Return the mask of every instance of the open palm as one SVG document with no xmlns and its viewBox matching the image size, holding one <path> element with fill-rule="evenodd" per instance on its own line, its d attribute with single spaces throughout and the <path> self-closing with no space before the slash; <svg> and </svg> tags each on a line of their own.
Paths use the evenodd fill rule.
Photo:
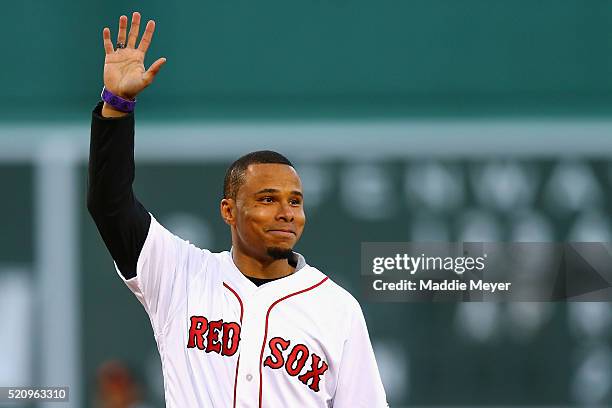
<svg viewBox="0 0 612 408">
<path fill-rule="evenodd" d="M 133 99 L 145 88 L 151 83 L 161 67 L 165 62 L 166 58 L 159 58 L 146 71 L 144 64 L 145 56 L 151 42 L 155 27 L 155 22 L 151 20 L 147 23 L 144 33 L 137 48 L 136 45 L 141 17 L 138 12 L 133 12 L 129 35 L 126 44 L 127 16 L 121 16 L 119 20 L 119 29 L 117 39 L 118 47 L 116 51 L 110 39 L 110 32 L 109 28 L 104 28 L 103 33 L 104 48 L 106 53 L 104 69 L 104 86 L 113 93 L 127 99 Z M 120 44 L 126 47 L 121 49 Z"/>
</svg>

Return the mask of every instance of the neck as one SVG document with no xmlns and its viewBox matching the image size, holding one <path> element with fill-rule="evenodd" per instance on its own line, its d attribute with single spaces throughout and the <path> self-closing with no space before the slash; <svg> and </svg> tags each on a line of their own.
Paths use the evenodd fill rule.
<svg viewBox="0 0 612 408">
<path fill-rule="evenodd" d="M 258 259 L 243 252 L 238 247 L 234 246 L 232 252 L 232 256 L 234 263 L 243 274 L 250 277 L 265 279 L 274 279 L 283 277 L 291 274 L 295 272 L 295 268 L 290 265 L 287 259 L 268 259 L 264 260 Z"/>
</svg>

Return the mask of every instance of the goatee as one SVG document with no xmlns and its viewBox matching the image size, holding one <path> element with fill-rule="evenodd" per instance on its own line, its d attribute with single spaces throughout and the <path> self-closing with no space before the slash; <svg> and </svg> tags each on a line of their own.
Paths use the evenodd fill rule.
<svg viewBox="0 0 612 408">
<path fill-rule="evenodd" d="M 291 259 L 293 256 L 293 252 L 291 248 L 288 249 L 284 248 L 274 247 L 270 247 L 268 248 L 267 249 L 267 254 L 272 258 L 276 260 L 285 259 Z"/>
</svg>

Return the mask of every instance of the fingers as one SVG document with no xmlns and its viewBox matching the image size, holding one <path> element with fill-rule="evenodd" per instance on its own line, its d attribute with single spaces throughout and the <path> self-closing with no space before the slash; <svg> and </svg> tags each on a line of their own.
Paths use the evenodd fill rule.
<svg viewBox="0 0 612 408">
<path fill-rule="evenodd" d="M 130 48 L 135 48 L 136 41 L 138 36 L 139 30 L 140 21 L 141 17 L 139 12 L 134 12 L 132 16 L 132 19 L 128 38 L 127 47 Z"/>
<path fill-rule="evenodd" d="M 139 44 L 138 49 L 144 53 L 146 53 L 150 45 L 154 31 L 155 31 L 155 22 L 151 19 L 147 24 L 143 35 Z"/>
<path fill-rule="evenodd" d="M 125 44 L 126 40 L 127 24 L 127 16 L 123 15 L 122 15 L 119 20 L 119 29 L 117 39 L 117 43 L 121 43 Z"/>
<path fill-rule="evenodd" d="M 160 58 L 154 62 L 144 74 L 144 78 L 147 84 L 150 84 L 153 80 L 155 76 L 166 61 L 166 58 Z"/>
<path fill-rule="evenodd" d="M 113 47 L 112 43 L 110 39 L 110 29 L 106 27 L 103 30 L 103 42 L 106 55 L 107 54 L 111 54 L 113 51 Z"/>
</svg>

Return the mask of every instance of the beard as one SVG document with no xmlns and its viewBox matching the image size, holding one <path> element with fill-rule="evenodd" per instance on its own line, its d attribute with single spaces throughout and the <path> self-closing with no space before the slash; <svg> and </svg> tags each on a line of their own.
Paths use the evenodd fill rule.
<svg viewBox="0 0 612 408">
<path fill-rule="evenodd" d="M 290 259 L 293 257 L 293 253 L 292 248 L 286 248 L 272 247 L 268 247 L 267 250 L 267 254 L 272 258 L 276 260 L 285 259 Z"/>
</svg>

